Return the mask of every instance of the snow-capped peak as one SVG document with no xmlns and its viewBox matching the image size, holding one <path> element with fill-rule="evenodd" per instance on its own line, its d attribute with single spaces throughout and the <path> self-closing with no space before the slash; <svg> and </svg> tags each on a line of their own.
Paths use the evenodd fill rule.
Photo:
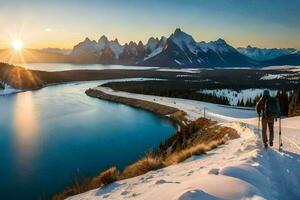
<svg viewBox="0 0 300 200">
<path fill-rule="evenodd" d="M 74 47 L 72 53 L 72 55 L 78 56 L 79 55 L 89 53 L 95 54 L 96 53 L 99 51 L 99 47 L 96 41 L 95 40 L 91 41 L 88 37 L 82 42 L 81 42 L 75 46 Z"/>
<path fill-rule="evenodd" d="M 84 41 L 85 42 L 91 42 L 91 41 L 87 36 Z"/>
<path fill-rule="evenodd" d="M 151 52 L 156 48 L 158 47 L 159 42 L 158 38 L 151 37 L 151 39 L 150 37 L 146 45 L 146 49 L 150 51 Z"/>
<path fill-rule="evenodd" d="M 120 45 L 117 38 L 113 41 L 110 41 L 109 44 L 110 49 L 114 52 L 116 59 L 118 59 L 120 54 L 123 52 L 123 46 Z"/>
<path fill-rule="evenodd" d="M 108 38 L 104 35 L 102 35 L 98 41 L 98 43 L 107 43 L 108 42 Z"/>
<path fill-rule="evenodd" d="M 197 46 L 195 41 L 192 36 L 180 30 L 182 29 L 178 28 L 177 28 L 174 33 L 170 36 L 170 39 L 183 51 L 185 51 L 187 47 L 189 51 L 195 54 L 197 53 Z"/>
<path fill-rule="evenodd" d="M 215 41 L 205 42 L 203 41 L 198 43 L 198 46 L 205 52 L 209 51 L 209 50 L 213 51 L 217 53 L 229 52 L 233 50 L 233 47 L 232 47 L 226 43 L 226 41 L 220 38 L 221 39 L 219 39 Z"/>
</svg>

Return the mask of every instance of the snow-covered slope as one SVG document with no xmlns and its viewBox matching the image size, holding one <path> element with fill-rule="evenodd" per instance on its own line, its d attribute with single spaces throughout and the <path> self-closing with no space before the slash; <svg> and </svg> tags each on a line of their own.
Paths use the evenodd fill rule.
<svg viewBox="0 0 300 200">
<path fill-rule="evenodd" d="M 197 101 L 144 95 L 132 94 L 124 92 L 117 92 L 108 88 L 98 87 L 99 90 L 110 94 L 146 100 L 178 108 L 185 111 L 188 115 L 189 119 L 193 120 L 203 115 L 203 107 L 207 109 L 207 116 L 225 125 L 236 129 L 241 137 L 230 141 L 226 144 L 215 149 L 202 156 L 195 156 L 182 163 L 158 170 L 149 172 L 141 176 L 116 182 L 105 187 L 97 189 L 75 196 L 68 198 L 73 200 L 92 199 L 141 199 L 139 200 L 156 199 L 160 200 L 169 199 L 189 200 L 200 199 L 300 199 L 300 190 L 298 190 L 300 182 L 300 146 L 299 148 L 300 140 L 300 127 L 298 124 L 300 117 L 285 119 L 282 120 L 283 131 L 284 151 L 280 153 L 275 148 L 278 144 L 276 142 L 274 149 L 265 150 L 261 144 L 261 138 L 257 132 L 256 125 L 257 121 L 253 110 L 246 110 Z"/>
</svg>

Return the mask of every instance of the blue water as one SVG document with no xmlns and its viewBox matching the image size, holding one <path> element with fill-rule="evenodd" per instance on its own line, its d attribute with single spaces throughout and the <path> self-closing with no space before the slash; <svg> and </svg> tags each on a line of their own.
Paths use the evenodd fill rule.
<svg viewBox="0 0 300 200">
<path fill-rule="evenodd" d="M 106 69 L 110 70 L 127 69 L 136 70 L 134 69 L 142 70 L 153 69 L 158 67 L 153 67 L 133 66 L 113 65 L 92 64 L 75 64 L 55 63 L 24 63 L 22 64 L 17 64 L 15 65 L 19 65 L 28 69 L 39 70 L 52 72 L 55 71 L 77 70 L 83 69 L 94 70 L 102 70 Z"/>
<path fill-rule="evenodd" d="M 30 91 L 7 96 L 0 96 L 0 189 L 1 199 L 35 199 L 48 196 L 63 189 L 73 181 L 75 176 L 91 176 L 113 165 L 121 168 L 141 157 L 147 149 L 157 147 L 159 143 L 175 132 L 174 127 L 164 119 L 150 113 L 124 105 L 105 101 L 89 97 L 84 94 L 85 89 L 99 85 L 102 81 L 83 83 L 74 83 L 49 87 L 35 91 Z"/>
</svg>

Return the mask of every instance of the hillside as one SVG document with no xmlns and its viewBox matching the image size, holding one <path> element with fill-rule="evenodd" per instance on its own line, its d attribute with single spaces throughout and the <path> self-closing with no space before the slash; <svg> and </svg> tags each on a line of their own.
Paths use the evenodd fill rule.
<svg viewBox="0 0 300 200">
<path fill-rule="evenodd" d="M 18 52 L 12 49 L 1 49 L 0 52 L 0 62 L 2 62 L 14 64 L 19 64 L 27 62 L 28 63 L 70 63 L 71 61 L 69 56 L 67 55 L 52 51 L 47 50 L 27 49 L 22 50 L 22 52 Z"/>
<path fill-rule="evenodd" d="M 255 112 L 252 110 L 237 109 L 196 101 L 134 94 L 114 91 L 107 88 L 98 87 L 97 89 L 105 93 L 150 101 L 177 108 L 185 111 L 191 120 L 203 116 L 203 107 L 208 109 L 207 116 L 237 130 L 241 138 L 235 139 L 216 149 L 209 152 L 203 156 L 194 156 L 181 163 L 162 169 L 149 172 L 141 176 L 116 182 L 105 187 L 97 189 L 69 198 L 73 200 L 82 199 L 176 199 L 184 200 L 193 199 L 298 199 L 300 196 L 298 189 L 300 182 L 299 163 L 300 155 L 300 137 L 296 133 L 300 131 L 300 127 L 296 123 L 300 118 L 290 118 L 282 120 L 284 152 L 277 152 L 278 143 L 277 142 L 278 138 L 275 138 L 275 147 L 267 150 L 262 147 L 260 135 L 257 133 L 256 124 Z"/>
</svg>

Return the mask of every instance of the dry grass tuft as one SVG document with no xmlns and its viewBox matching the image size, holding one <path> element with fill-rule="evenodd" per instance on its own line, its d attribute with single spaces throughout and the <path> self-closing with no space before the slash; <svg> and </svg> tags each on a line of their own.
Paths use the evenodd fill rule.
<svg viewBox="0 0 300 200">
<path fill-rule="evenodd" d="M 115 166 L 114 166 L 101 173 L 95 177 L 91 179 L 92 178 L 75 178 L 73 185 L 60 193 L 52 197 L 53 200 L 63 200 L 70 196 L 71 196 L 84 192 L 100 187 L 102 187 L 117 180 L 119 176 L 119 172 Z"/>
<path fill-rule="evenodd" d="M 120 173 L 114 165 L 113 167 L 112 167 L 101 173 L 97 176 L 92 179 L 89 185 L 90 185 L 91 188 L 97 188 L 103 186 L 104 186 L 113 182 L 117 180 L 118 180 Z"/>
<path fill-rule="evenodd" d="M 201 143 L 193 146 L 189 148 L 176 152 L 173 153 L 165 158 L 164 163 L 167 166 L 179 163 L 189 158 L 194 155 L 201 155 L 206 153 L 206 152 L 211 150 L 215 148 L 219 145 L 223 144 L 226 142 L 225 138 L 224 140 L 216 141 L 211 142 L 208 144 Z"/>
<path fill-rule="evenodd" d="M 121 179 L 125 179 L 141 175 L 146 173 L 149 171 L 159 169 L 163 167 L 163 164 L 161 158 L 150 155 L 145 155 L 147 156 L 139 160 L 135 163 L 131 165 L 130 165 L 124 169 L 121 175 Z"/>
</svg>

